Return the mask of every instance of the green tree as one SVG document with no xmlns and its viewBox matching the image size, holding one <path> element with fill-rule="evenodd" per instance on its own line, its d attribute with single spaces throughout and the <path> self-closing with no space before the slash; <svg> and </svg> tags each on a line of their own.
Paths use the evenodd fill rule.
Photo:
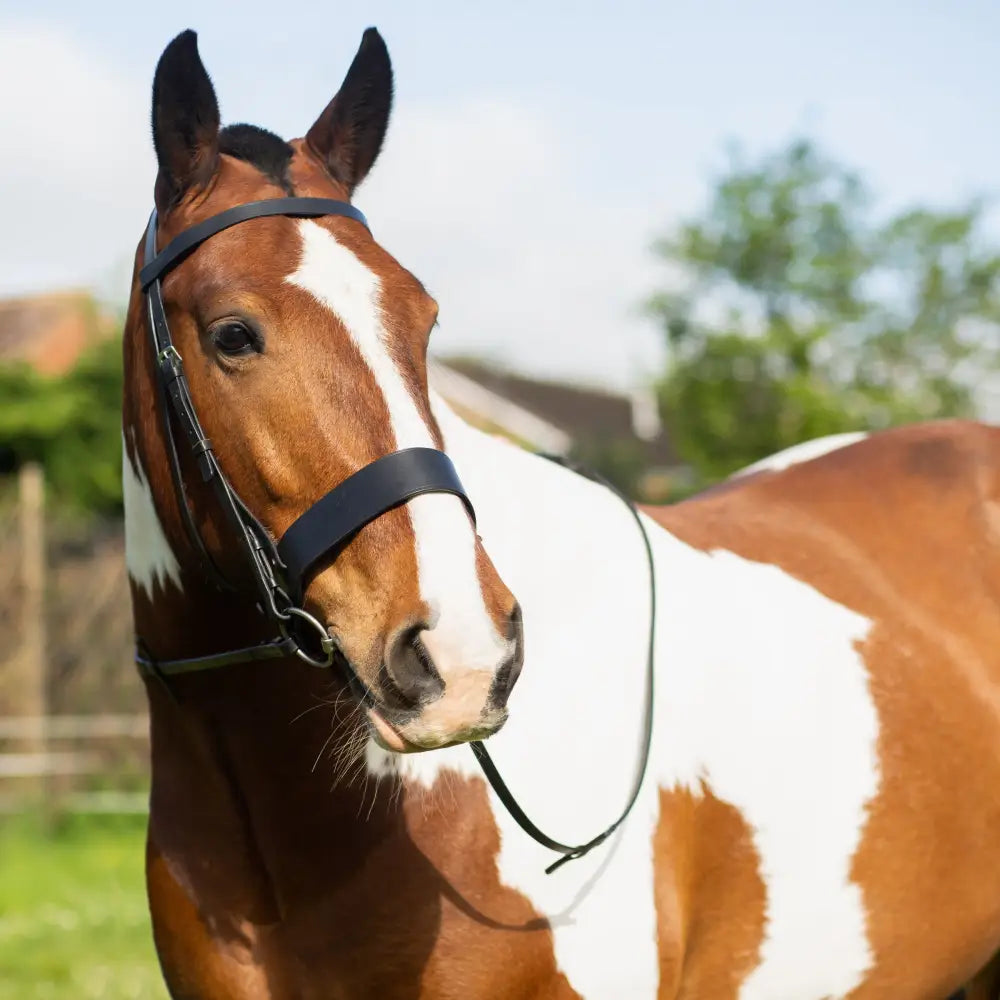
<svg viewBox="0 0 1000 1000">
<path fill-rule="evenodd" d="M 572 447 L 569 457 L 583 466 L 598 473 L 630 497 L 639 497 L 641 492 L 642 476 L 647 464 L 643 446 L 639 441 L 627 438 L 613 439 L 596 435 L 592 435 L 577 440 Z"/>
<path fill-rule="evenodd" d="M 947 212 L 916 208 L 886 219 L 878 217 L 871 193 L 859 176 L 821 153 L 810 141 L 800 141 L 748 165 L 736 155 L 714 187 L 704 212 L 655 245 L 655 251 L 670 267 L 671 288 L 654 296 L 649 306 L 662 323 L 669 349 L 668 369 L 656 385 L 664 418 L 682 455 L 703 482 L 714 480 L 766 455 L 806 439 L 845 430 L 875 429 L 899 422 L 973 413 L 975 384 L 987 368 L 996 368 L 1000 334 L 1000 250 L 983 236 L 984 205 L 979 200 Z"/>
<path fill-rule="evenodd" d="M 0 470 L 10 470 L 27 461 L 37 461 L 44 467 L 48 486 L 56 502 L 81 510 L 102 513 L 117 513 L 121 508 L 121 428 L 122 370 L 120 338 L 103 339 L 84 354 L 72 371 L 61 377 L 43 377 L 25 364 L 0 366 Z"/>
</svg>

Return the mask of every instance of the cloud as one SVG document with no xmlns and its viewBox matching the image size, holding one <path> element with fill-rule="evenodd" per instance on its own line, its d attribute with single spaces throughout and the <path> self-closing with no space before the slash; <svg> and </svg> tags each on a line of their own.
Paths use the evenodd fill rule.
<svg viewBox="0 0 1000 1000">
<path fill-rule="evenodd" d="M 423 105 L 399 101 L 382 159 L 357 196 L 380 241 L 424 281 L 441 303 L 441 324 L 433 340 L 438 353 L 479 353 L 506 360 L 528 371 L 624 383 L 658 357 L 657 337 L 637 314 L 637 305 L 654 284 L 645 207 L 631 201 L 627 190 L 601 190 L 586 139 L 561 126 L 557 114 L 518 101 L 471 95 Z M 148 126 L 149 79 L 132 79 L 55 25 L 0 21 L 0 94 L 31 97 L 0 102 L 0 129 L 7 155 L 0 159 L 0 294 L 92 284 L 118 298 L 125 296 L 133 251 L 150 207 L 155 166 Z"/>
<path fill-rule="evenodd" d="M 649 254 L 649 214 L 625 192 L 588 188 L 587 145 L 539 109 L 501 100 L 471 98 L 432 106 L 399 108 L 383 158 L 357 196 L 381 242 L 424 281 L 441 305 L 441 328 L 434 332 L 434 348 L 440 353 L 483 352 L 539 374 L 571 374 L 597 382 L 627 383 L 659 361 L 659 341 L 648 322 L 639 316 L 639 304 L 655 285 L 658 274 Z"/>
<path fill-rule="evenodd" d="M 0 132 L 5 153 L 0 160 L 0 294 L 94 283 L 113 266 L 129 259 L 151 201 L 154 164 L 148 130 L 148 84 L 122 77 L 72 37 L 45 23 L 0 22 Z"/>
</svg>

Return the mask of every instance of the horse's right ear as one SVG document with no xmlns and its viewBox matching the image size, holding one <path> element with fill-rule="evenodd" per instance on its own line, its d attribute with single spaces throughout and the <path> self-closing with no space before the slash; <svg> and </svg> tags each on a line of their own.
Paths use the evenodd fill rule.
<svg viewBox="0 0 1000 1000">
<path fill-rule="evenodd" d="M 387 129 L 393 97 L 393 77 L 391 64 L 385 43 L 376 29 L 368 28 L 340 89 L 307 133 L 305 142 L 319 158 L 333 178 L 344 185 L 349 195 L 368 173 L 379 154 Z"/>
<path fill-rule="evenodd" d="M 198 54 L 196 32 L 187 29 L 172 40 L 160 57 L 154 79 L 152 101 L 152 132 L 159 168 L 155 189 L 155 201 L 160 214 L 169 209 L 191 188 L 203 186 L 212 178 L 218 163 L 219 107 L 213 86 Z"/>
</svg>

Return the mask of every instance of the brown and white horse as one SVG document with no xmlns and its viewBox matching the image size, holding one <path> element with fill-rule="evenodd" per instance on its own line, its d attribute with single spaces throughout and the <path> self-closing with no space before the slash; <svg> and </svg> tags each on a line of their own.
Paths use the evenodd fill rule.
<svg viewBox="0 0 1000 1000">
<path fill-rule="evenodd" d="M 970 995 L 997 996 L 991 957 L 1000 948 L 1000 432 L 969 423 L 900 430 L 780 457 L 710 494 L 670 509 L 648 510 L 659 581 L 656 714 L 650 772 L 634 812 L 618 833 L 593 853 L 546 877 L 550 855 L 517 829 L 460 742 L 498 730 L 509 708 L 490 699 L 500 665 L 520 654 L 515 594 L 522 607 L 526 657 L 507 723 L 489 744 L 511 787 L 546 830 L 572 843 L 601 829 L 617 813 L 633 777 L 642 713 L 650 600 L 642 541 L 625 509 L 611 493 L 560 468 L 471 429 L 428 391 L 424 353 L 438 307 L 419 282 L 351 218 L 260 218 L 219 234 L 183 261 L 163 282 L 171 329 L 186 363 L 193 399 L 226 473 L 250 509 L 276 537 L 304 508 L 360 467 L 400 447 L 443 447 L 450 454 L 478 511 L 478 536 L 458 499 L 424 495 L 366 525 L 308 587 L 307 606 L 334 634 L 377 701 L 362 711 L 339 677 L 290 658 L 150 682 L 153 785 L 146 870 L 157 951 L 173 998 L 940 998 L 970 982 Z M 303 139 L 289 142 L 245 125 L 220 129 L 216 99 L 190 32 L 166 49 L 155 75 L 153 118 L 161 244 L 208 215 L 245 202 L 290 194 L 347 199 L 379 154 L 391 100 L 391 70 L 380 36 L 369 31 L 340 91 Z M 134 284 L 125 334 L 124 486 L 136 634 L 157 657 L 201 655 L 270 638 L 247 593 L 219 593 L 207 581 L 182 523 L 164 448 L 139 284 Z M 198 527 L 221 570 L 236 580 L 246 573 L 212 497 L 185 454 L 183 469 Z"/>
</svg>

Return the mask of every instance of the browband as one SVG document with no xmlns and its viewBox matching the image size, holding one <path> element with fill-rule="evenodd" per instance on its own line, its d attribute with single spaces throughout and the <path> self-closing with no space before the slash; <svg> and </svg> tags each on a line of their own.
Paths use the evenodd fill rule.
<svg viewBox="0 0 1000 1000">
<path fill-rule="evenodd" d="M 363 212 L 348 203 L 332 199 L 301 197 L 288 197 L 250 202 L 221 212 L 183 231 L 154 257 L 148 255 L 139 276 L 140 286 L 144 292 L 154 280 L 161 277 L 201 243 L 210 237 L 242 222 L 257 218 L 273 216 L 316 217 L 335 215 L 353 219 L 370 229 Z"/>
</svg>

